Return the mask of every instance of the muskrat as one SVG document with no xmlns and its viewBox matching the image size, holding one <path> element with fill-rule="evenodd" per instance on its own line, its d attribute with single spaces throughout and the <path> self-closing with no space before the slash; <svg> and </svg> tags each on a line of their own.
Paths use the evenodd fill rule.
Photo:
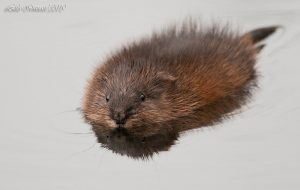
<svg viewBox="0 0 300 190">
<path fill-rule="evenodd" d="M 176 141 L 182 132 L 189 130 L 212 125 L 229 116 L 231 112 L 240 108 L 248 101 L 257 84 L 257 72 L 255 68 L 256 57 L 265 45 L 260 42 L 277 30 L 275 26 L 256 29 L 241 35 L 237 32 L 231 31 L 228 26 L 224 27 L 217 25 L 203 28 L 194 22 L 189 24 L 185 23 L 179 26 L 173 26 L 161 32 L 154 32 L 151 36 L 124 46 L 106 59 L 95 71 L 87 86 L 82 108 L 85 121 L 91 125 L 99 143 L 104 147 L 122 155 L 126 155 L 133 158 L 147 158 L 158 152 L 168 150 Z"/>
</svg>

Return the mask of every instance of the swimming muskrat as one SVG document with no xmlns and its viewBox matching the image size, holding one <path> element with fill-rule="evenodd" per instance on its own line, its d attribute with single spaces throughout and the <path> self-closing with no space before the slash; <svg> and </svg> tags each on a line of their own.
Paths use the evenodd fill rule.
<svg viewBox="0 0 300 190">
<path fill-rule="evenodd" d="M 99 142 L 102 146 L 115 152 L 135 158 L 147 158 L 160 151 L 167 151 L 178 138 L 181 133 L 188 130 L 212 125 L 227 117 L 229 113 L 242 107 L 249 99 L 253 90 L 257 85 L 257 73 L 255 67 L 257 55 L 264 46 L 260 42 L 273 33 L 277 27 L 270 27 L 260 28 L 241 35 L 237 32 L 232 31 L 227 27 L 217 25 L 205 28 L 200 27 L 195 23 L 186 23 L 179 26 L 173 26 L 161 32 L 154 32 L 151 37 L 139 40 L 123 47 L 113 54 L 96 69 L 88 84 L 84 98 L 82 109 L 85 121 L 90 124 Z"/>
</svg>

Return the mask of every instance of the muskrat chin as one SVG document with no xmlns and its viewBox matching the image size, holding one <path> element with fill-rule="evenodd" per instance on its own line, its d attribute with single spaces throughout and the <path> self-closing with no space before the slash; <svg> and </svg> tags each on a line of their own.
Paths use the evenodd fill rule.
<svg viewBox="0 0 300 190">
<path fill-rule="evenodd" d="M 127 156 L 136 159 L 140 159 L 144 160 L 147 159 L 152 158 L 153 155 L 158 153 L 162 151 L 168 151 L 171 146 L 174 145 L 179 135 L 178 133 L 174 132 L 163 132 L 148 136 L 137 135 L 132 133 L 128 129 L 124 128 L 116 128 L 109 131 L 105 131 L 94 129 L 94 131 L 98 141 L 101 145 L 103 147 L 113 152 L 118 154 Z"/>
</svg>

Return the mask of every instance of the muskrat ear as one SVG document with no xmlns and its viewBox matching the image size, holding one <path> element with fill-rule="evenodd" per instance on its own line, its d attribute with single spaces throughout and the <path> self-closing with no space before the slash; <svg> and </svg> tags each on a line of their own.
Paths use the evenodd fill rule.
<svg viewBox="0 0 300 190">
<path fill-rule="evenodd" d="M 176 77 L 175 77 L 168 73 L 164 72 L 158 72 L 157 75 L 158 78 L 163 81 L 170 82 L 175 82 L 176 81 Z"/>
<path fill-rule="evenodd" d="M 151 91 L 155 94 L 157 95 L 160 94 L 166 90 L 171 88 L 174 87 L 176 81 L 176 77 L 175 77 L 168 73 L 164 72 L 158 72 L 155 77 L 153 81 L 152 79 L 152 84 L 151 86 L 153 87 Z"/>
</svg>

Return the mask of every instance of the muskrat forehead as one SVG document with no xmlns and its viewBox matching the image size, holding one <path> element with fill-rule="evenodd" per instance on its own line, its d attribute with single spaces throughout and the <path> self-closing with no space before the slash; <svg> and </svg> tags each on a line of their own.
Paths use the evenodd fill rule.
<svg viewBox="0 0 300 190">
<path fill-rule="evenodd" d="M 101 83 L 99 87 L 101 87 L 100 91 L 109 91 L 110 93 L 114 92 L 120 95 L 123 95 L 132 93 L 145 90 L 146 87 L 151 83 L 147 82 L 151 80 L 151 79 L 142 75 L 138 75 L 138 73 L 130 72 L 132 73 L 126 73 L 124 70 L 124 73 L 107 73 L 104 79 L 105 80 L 101 80 L 100 79 Z"/>
<path fill-rule="evenodd" d="M 106 84 L 106 86 L 105 90 L 103 89 L 106 96 L 108 96 L 111 98 L 115 97 L 122 98 L 126 97 L 128 98 L 136 96 L 137 93 L 143 91 L 144 88 L 143 85 L 138 83 L 134 81 L 130 81 L 126 82 L 122 81 L 119 82 L 115 80 L 111 81 Z"/>
<path fill-rule="evenodd" d="M 152 64 L 154 64 L 153 62 L 149 62 L 149 60 L 139 59 L 137 58 L 133 59 L 125 58 L 122 60 L 118 60 L 120 61 L 115 62 L 112 60 L 109 60 L 101 67 L 99 69 L 103 76 L 107 78 L 109 82 L 110 81 L 116 80 L 114 81 L 121 82 L 137 82 L 142 80 L 140 79 L 146 80 L 150 78 L 150 79 L 157 73 L 157 69 L 153 68 Z M 113 64 L 110 64 L 110 62 L 114 62 Z"/>
</svg>

